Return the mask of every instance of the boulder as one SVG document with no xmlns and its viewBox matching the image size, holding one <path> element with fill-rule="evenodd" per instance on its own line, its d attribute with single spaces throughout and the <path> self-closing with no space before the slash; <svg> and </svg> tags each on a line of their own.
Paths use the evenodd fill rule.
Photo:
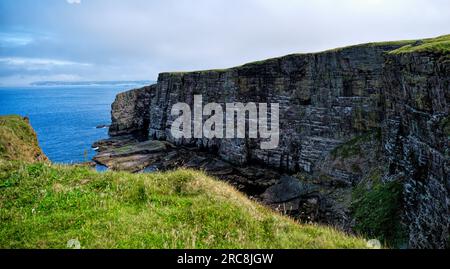
<svg viewBox="0 0 450 269">
<path fill-rule="evenodd" d="M 264 202 L 268 204 L 285 203 L 297 199 L 299 199 L 303 196 L 311 193 L 317 190 L 314 186 L 306 183 L 301 182 L 300 180 L 294 177 L 283 175 L 277 184 L 273 186 L 268 188 L 261 196 Z"/>
</svg>

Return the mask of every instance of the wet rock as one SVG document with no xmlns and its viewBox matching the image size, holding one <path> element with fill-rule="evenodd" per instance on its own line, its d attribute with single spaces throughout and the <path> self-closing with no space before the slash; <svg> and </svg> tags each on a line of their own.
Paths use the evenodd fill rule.
<svg viewBox="0 0 450 269">
<path fill-rule="evenodd" d="M 120 140 L 120 143 L 110 143 L 108 148 L 105 148 L 105 144 L 102 145 L 102 150 L 94 157 L 94 161 L 107 167 L 114 170 L 121 170 L 135 172 L 142 170 L 149 166 L 154 162 L 163 157 L 168 147 L 165 142 L 158 141 L 132 142 L 128 140 Z"/>
<path fill-rule="evenodd" d="M 127 145 L 138 143 L 142 140 L 133 135 L 122 135 L 124 136 L 119 136 L 113 137 L 95 142 L 91 147 L 97 149 L 97 151 L 105 151 L 111 149 L 123 147 Z"/>
</svg>

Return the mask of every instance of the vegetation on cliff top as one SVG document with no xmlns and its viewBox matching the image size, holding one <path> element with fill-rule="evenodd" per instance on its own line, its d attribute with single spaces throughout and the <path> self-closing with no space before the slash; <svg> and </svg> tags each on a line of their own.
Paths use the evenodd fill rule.
<svg viewBox="0 0 450 269">
<path fill-rule="evenodd" d="M 42 152 L 38 145 L 37 137 L 34 131 L 29 124 L 27 119 L 17 116 L 12 115 L 10 116 L 0 116 L 0 158 L 8 160 L 21 160 L 30 162 L 47 160 L 46 156 Z"/>
<path fill-rule="evenodd" d="M 417 52 L 429 52 L 441 54 L 446 54 L 450 53 L 450 35 L 445 35 L 440 37 L 418 40 L 415 42 L 404 46 L 398 49 L 389 53 L 394 54 L 408 53 Z"/>
<path fill-rule="evenodd" d="M 201 74 L 208 73 L 212 75 L 222 74 L 226 72 L 243 68 L 251 68 L 270 63 L 275 63 L 281 59 L 299 55 L 312 55 L 324 53 L 335 52 L 355 48 L 369 47 L 386 46 L 395 46 L 400 48 L 387 52 L 391 54 L 418 52 L 429 52 L 447 54 L 450 52 L 450 35 L 438 36 L 440 37 L 417 40 L 400 40 L 396 41 L 374 42 L 348 46 L 331 49 L 320 52 L 310 53 L 295 53 L 283 56 L 250 62 L 236 67 L 220 69 L 200 70 L 190 71 L 168 72 L 161 73 L 160 75 L 177 76 L 183 76 L 187 74 Z"/>
<path fill-rule="evenodd" d="M 53 165 L 47 162 L 34 163 L 19 161 L 12 161 L 2 155 L 0 159 L 0 248 L 65 248 L 70 240 L 75 239 L 80 242 L 82 248 L 365 248 L 367 243 L 363 239 L 346 235 L 329 227 L 309 225 L 302 225 L 278 214 L 250 200 L 226 183 L 215 180 L 200 172 L 181 170 L 164 173 L 142 174 L 133 174 L 122 172 L 99 173 L 89 168 L 83 167 Z M 16 116 L 13 121 L 5 121 L 5 128 L 12 128 L 22 120 Z M 23 141 L 33 141 L 34 133 L 21 133 Z M 4 136 L 2 131 L 0 138 L 11 146 L 18 141 L 8 141 L 13 135 Z M 20 159 L 18 155 L 12 159 Z M 23 131 L 23 125 L 18 131 Z"/>
</svg>

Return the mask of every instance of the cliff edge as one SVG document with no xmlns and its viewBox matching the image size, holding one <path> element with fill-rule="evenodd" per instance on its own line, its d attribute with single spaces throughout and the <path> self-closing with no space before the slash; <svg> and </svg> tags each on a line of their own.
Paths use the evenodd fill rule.
<svg viewBox="0 0 450 269">
<path fill-rule="evenodd" d="M 17 116 L 0 116 L 0 249 L 57 249 L 70 248 L 93 249 L 171 249 L 196 248 L 229 249 L 308 248 L 368 248 L 367 241 L 359 237 L 350 236 L 329 227 L 299 224 L 252 201 L 227 184 L 216 180 L 202 173 L 189 170 L 180 170 L 163 173 L 135 174 L 115 172 L 99 173 L 87 166 L 73 165 L 59 165 L 48 163 L 38 146 L 36 136 L 27 119 Z"/>
<path fill-rule="evenodd" d="M 37 136 L 30 124 L 28 118 L 24 118 L 19 116 L 12 115 L 10 116 L 0 116 L 0 159 L 11 160 L 18 160 L 30 162 L 36 162 L 49 161 L 42 151 L 38 144 Z"/>
<path fill-rule="evenodd" d="M 333 185 L 342 190 L 351 190 L 351 194 L 344 195 L 349 200 L 344 207 L 348 208 L 348 223 L 355 230 L 374 235 L 381 233 L 413 248 L 444 248 L 448 246 L 449 234 L 450 179 L 449 174 L 449 127 L 450 35 L 429 39 L 365 44 L 310 54 L 295 54 L 248 64 L 230 69 L 189 72 L 160 73 L 157 85 L 119 95 L 113 105 L 113 125 L 110 135 L 134 133 L 137 129 L 153 140 L 165 140 L 179 146 L 191 146 L 209 150 L 225 161 L 237 166 L 256 163 L 291 174 L 300 174 L 301 180 L 312 180 L 319 185 Z M 261 150 L 259 139 L 174 139 L 169 132 L 173 119 L 169 111 L 175 103 L 183 102 L 193 106 L 193 95 L 202 94 L 204 103 L 257 102 L 280 104 L 280 146 L 273 150 Z M 377 195 L 383 195 L 385 190 L 397 196 L 387 204 L 377 205 Z M 387 208 L 383 216 L 363 213 L 380 207 Z M 392 184 L 400 186 L 398 192 L 391 190 Z M 367 220 L 372 220 L 376 223 L 373 228 Z M 385 227 L 400 231 L 388 232 Z"/>
</svg>

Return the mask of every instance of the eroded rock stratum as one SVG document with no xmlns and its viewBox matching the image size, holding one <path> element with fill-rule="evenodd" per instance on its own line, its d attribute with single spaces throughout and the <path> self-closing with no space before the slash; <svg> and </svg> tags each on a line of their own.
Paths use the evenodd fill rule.
<svg viewBox="0 0 450 269">
<path fill-rule="evenodd" d="M 227 69 L 181 73 L 161 73 L 156 85 L 119 94 L 112 107 L 112 124 L 110 128 L 111 139 L 122 140 L 118 135 L 143 134 L 145 139 L 165 141 L 165 144 L 141 144 L 122 149 L 122 163 L 142 158 L 147 166 L 157 163 L 172 163 L 175 167 L 189 164 L 193 167 L 208 168 L 228 180 L 257 187 L 257 191 L 253 190 L 256 198 L 281 210 L 304 219 L 334 224 L 351 231 L 357 230 L 361 223 L 354 213 L 361 209 L 356 207 L 362 204 L 370 208 L 370 197 L 383 194 L 382 187 L 394 183 L 402 187 L 399 196 L 388 208 L 389 214 L 400 216 L 393 229 L 400 227 L 401 232 L 391 234 L 405 246 L 415 248 L 448 248 L 449 232 L 449 131 L 450 120 L 448 115 L 450 60 L 448 50 L 422 49 L 423 42 L 403 41 L 360 45 L 313 54 L 295 54 Z M 235 102 L 280 103 L 280 146 L 274 150 L 260 150 L 259 139 L 174 139 L 170 133 L 172 105 L 182 101 L 193 106 L 193 96 L 202 94 L 204 103 L 214 102 L 221 104 Z M 158 158 L 154 152 L 145 152 L 145 148 L 164 147 Z M 100 162 L 107 163 L 103 158 L 115 159 L 108 155 L 109 148 L 100 153 Z M 379 227 L 367 226 L 363 232 L 376 235 Z M 276 196 L 281 191 L 283 195 L 292 194 L 289 199 Z M 271 171 L 258 174 L 258 166 Z M 137 171 L 144 167 L 130 165 Z M 99 142 L 105 146 L 109 142 Z M 387 226 L 381 222 L 379 226 Z"/>
</svg>

